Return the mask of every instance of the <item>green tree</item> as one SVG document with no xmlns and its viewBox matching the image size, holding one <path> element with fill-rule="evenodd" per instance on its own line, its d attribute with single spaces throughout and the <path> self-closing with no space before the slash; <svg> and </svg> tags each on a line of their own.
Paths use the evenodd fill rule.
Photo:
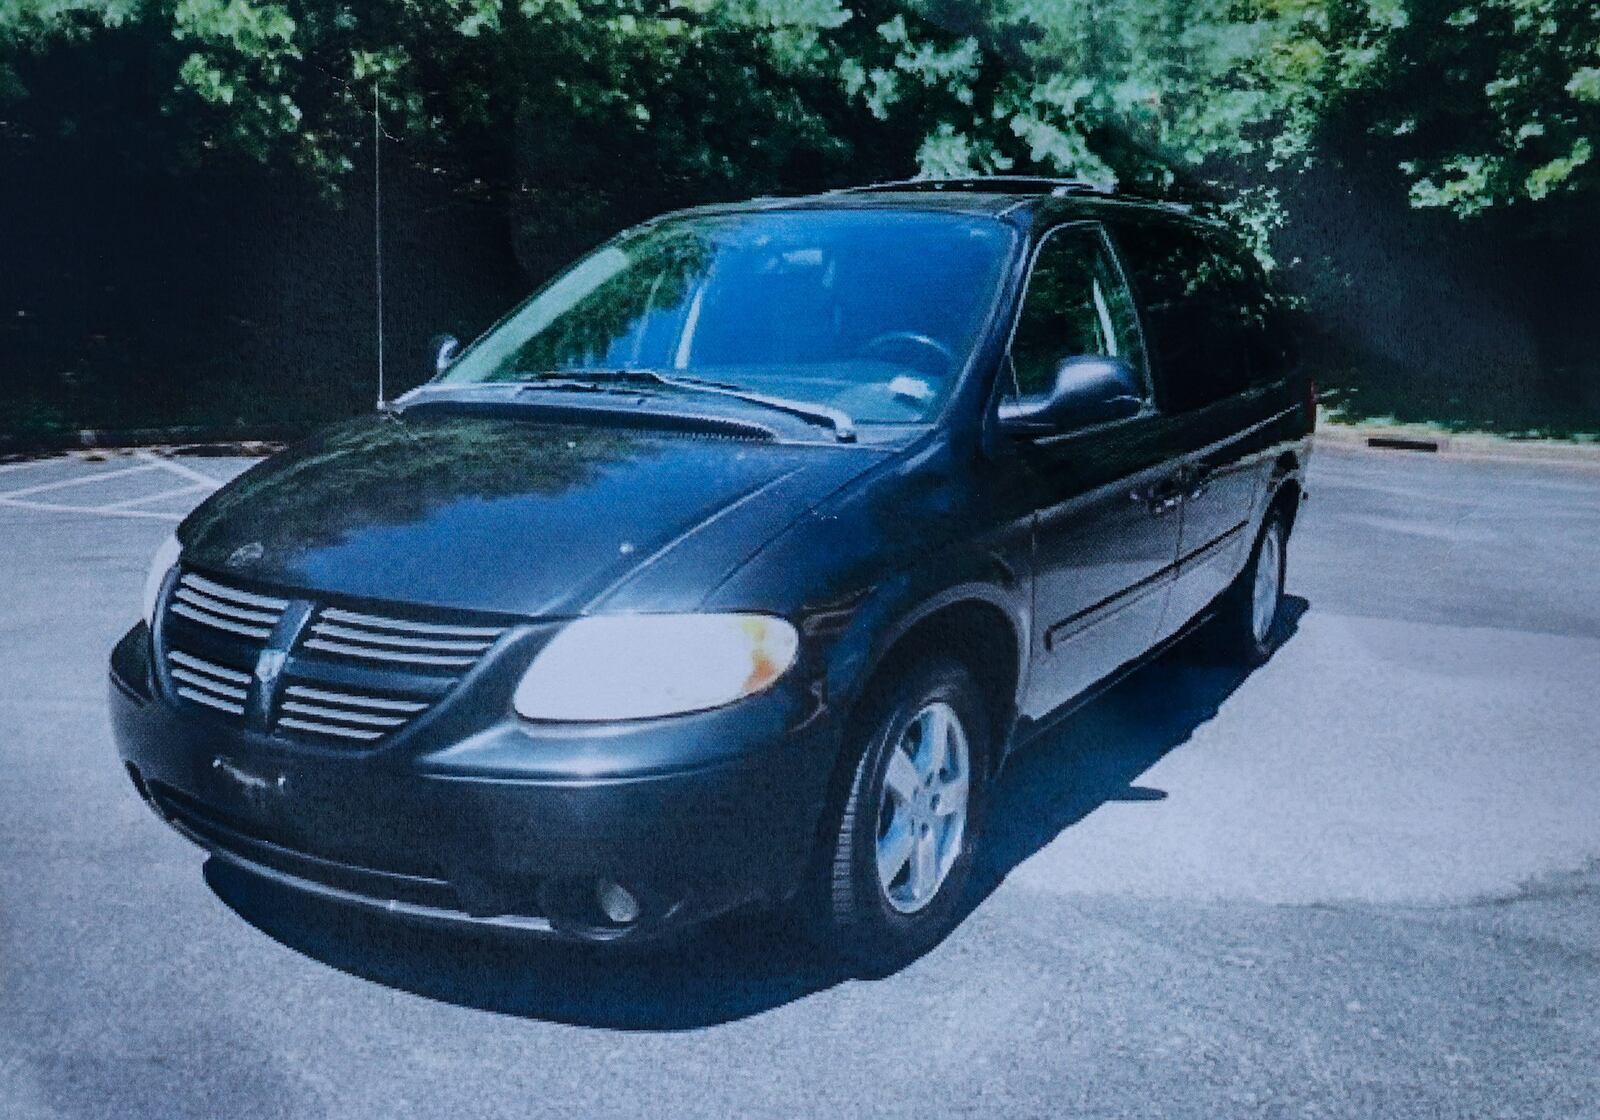
<svg viewBox="0 0 1600 1120">
<path fill-rule="evenodd" d="M 385 0 L 361 6 L 329 0 L 6 0 L 0 7 L 0 100 L 23 103 L 39 56 L 117 39 L 137 48 L 145 91 L 177 157 L 193 161 L 221 151 L 262 163 L 286 163 L 333 185 L 362 159 L 363 118 L 377 96 L 392 132 L 474 181 L 540 192 L 583 181 L 591 195 L 659 196 L 805 187 L 861 165 L 938 173 L 1044 170 L 1170 192 L 1185 178 L 1210 179 L 1235 197 L 1317 157 L 1319 129 L 1353 120 L 1389 144 L 1417 207 L 1447 207 L 1462 215 L 1593 186 L 1600 119 L 1600 6 L 1589 0 L 812 0 Z M 38 107 L 29 120 L 58 132 L 80 126 L 96 107 L 82 103 Z"/>
<path fill-rule="evenodd" d="M 1564 194 L 1593 190 L 1600 178 L 1595 148 L 1600 141 L 1600 5 L 1587 0 L 1411 0 L 1395 8 L 1355 87 L 1339 107 L 1347 116 L 1363 122 L 1406 176 L 1411 204 L 1423 208 L 1442 207 L 1468 218 L 1493 207 L 1541 201 Z"/>
</svg>

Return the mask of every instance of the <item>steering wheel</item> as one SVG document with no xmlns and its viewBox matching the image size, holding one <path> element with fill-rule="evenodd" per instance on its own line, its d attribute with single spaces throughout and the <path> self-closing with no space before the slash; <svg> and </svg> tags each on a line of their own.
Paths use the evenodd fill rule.
<svg viewBox="0 0 1600 1120">
<path fill-rule="evenodd" d="M 939 357 L 939 368 L 926 371 L 935 376 L 946 377 L 952 372 L 957 363 L 955 354 L 947 345 L 927 334 L 910 330 L 887 331 L 876 336 L 862 346 L 858 352 L 864 356 L 871 356 L 877 352 L 898 346 L 918 347 L 931 352 Z"/>
</svg>

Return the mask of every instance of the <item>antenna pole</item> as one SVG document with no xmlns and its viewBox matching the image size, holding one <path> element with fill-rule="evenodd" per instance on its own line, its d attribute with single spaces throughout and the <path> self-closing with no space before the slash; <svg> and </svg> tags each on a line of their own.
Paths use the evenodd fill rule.
<svg viewBox="0 0 1600 1120">
<path fill-rule="evenodd" d="M 373 132 L 374 204 L 374 248 L 376 304 L 377 382 L 377 406 L 380 410 L 385 409 L 383 284 L 381 187 L 381 131 L 378 82 L 374 82 Z"/>
</svg>

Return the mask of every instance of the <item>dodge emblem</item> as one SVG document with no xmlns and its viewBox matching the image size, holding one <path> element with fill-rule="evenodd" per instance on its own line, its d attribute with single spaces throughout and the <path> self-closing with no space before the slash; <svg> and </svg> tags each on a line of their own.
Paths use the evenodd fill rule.
<svg viewBox="0 0 1600 1120">
<path fill-rule="evenodd" d="M 288 655 L 282 650 L 266 649 L 259 655 L 254 670 L 254 675 L 264 688 L 269 689 L 282 670 Z"/>
<path fill-rule="evenodd" d="M 258 562 L 264 557 L 265 551 L 264 545 L 258 541 L 254 541 L 240 546 L 231 552 L 226 560 L 226 565 L 231 568 L 241 568 L 250 566 Z"/>
</svg>

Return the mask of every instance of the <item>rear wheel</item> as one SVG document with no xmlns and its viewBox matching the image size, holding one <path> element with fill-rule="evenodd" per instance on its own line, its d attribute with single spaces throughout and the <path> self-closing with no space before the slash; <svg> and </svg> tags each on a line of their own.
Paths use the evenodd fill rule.
<svg viewBox="0 0 1600 1120">
<path fill-rule="evenodd" d="M 970 672 L 956 661 L 928 660 L 898 674 L 869 704 L 853 749 L 855 761 L 849 787 L 824 839 L 825 854 L 813 914 L 815 928 L 830 947 L 863 964 L 891 966 L 909 959 L 937 943 L 958 921 L 972 860 L 972 846 L 980 815 L 989 724 L 981 694 Z"/>
<path fill-rule="evenodd" d="M 1283 604 L 1286 567 L 1287 521 L 1281 506 L 1274 506 L 1269 512 L 1244 570 L 1223 597 L 1214 626 L 1214 632 L 1224 652 L 1231 658 L 1250 665 L 1260 664 L 1269 658 L 1283 638 Z"/>
</svg>

